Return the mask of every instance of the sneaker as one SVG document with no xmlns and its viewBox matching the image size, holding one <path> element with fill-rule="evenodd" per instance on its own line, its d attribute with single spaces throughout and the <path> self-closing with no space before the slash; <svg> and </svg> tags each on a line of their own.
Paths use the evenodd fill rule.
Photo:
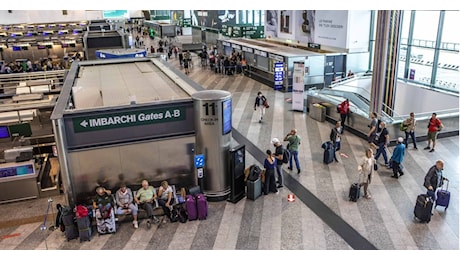
<svg viewBox="0 0 460 260">
<path fill-rule="evenodd" d="M 368 194 L 364 196 L 366 199 L 371 199 L 371 196 Z"/>
<path fill-rule="evenodd" d="M 259 123 L 262 123 L 262 120 L 259 120 Z"/>
<path fill-rule="evenodd" d="M 434 152 L 435 150 L 436 149 L 432 149 L 428 152 Z"/>
<path fill-rule="evenodd" d="M 275 193 L 276 194 L 278 195 L 279 193 L 278 189 Z"/>
<path fill-rule="evenodd" d="M 425 150 L 429 150 L 431 148 L 428 146 L 423 149 Z"/>
<path fill-rule="evenodd" d="M 390 177 L 397 179 L 398 179 L 398 176 L 397 175 L 393 175 Z"/>
<path fill-rule="evenodd" d="M 167 223 L 167 221 L 166 217 L 164 218 L 163 219 L 162 223 Z"/>
<path fill-rule="evenodd" d="M 292 170 L 292 168 L 290 167 L 288 167 L 288 170 Z"/>
<path fill-rule="evenodd" d="M 285 186 L 281 185 L 278 185 L 277 188 L 283 188 Z"/>
<path fill-rule="evenodd" d="M 402 171 L 399 176 L 400 177 L 404 175 L 404 173 Z"/>
<path fill-rule="evenodd" d="M 418 150 L 418 148 L 416 147 L 414 147 L 414 150 Z"/>
<path fill-rule="evenodd" d="M 150 229 L 151 227 L 151 223 L 150 219 L 148 219 L 146 225 L 147 223 L 147 228 L 149 228 Z"/>
<path fill-rule="evenodd" d="M 137 229 L 138 227 L 138 221 L 133 221 L 134 228 Z"/>
<path fill-rule="evenodd" d="M 156 224 L 160 223 L 160 219 L 158 219 L 155 215 L 153 218 L 154 223 Z"/>
</svg>

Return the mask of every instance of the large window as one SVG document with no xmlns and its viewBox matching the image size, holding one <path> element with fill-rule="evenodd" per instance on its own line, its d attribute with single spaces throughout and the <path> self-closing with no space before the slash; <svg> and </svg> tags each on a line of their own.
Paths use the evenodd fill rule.
<svg viewBox="0 0 460 260">
<path fill-rule="evenodd" d="M 398 70 L 397 74 L 399 78 L 405 78 L 410 81 L 433 87 L 455 92 L 459 92 L 460 83 L 459 70 L 459 37 L 458 33 L 459 15 L 459 11 L 415 11 L 415 15 L 414 24 L 410 24 L 411 11 L 404 11 Z M 440 27 L 442 30 L 440 41 L 438 43 L 438 31 Z M 408 73 L 404 75 L 406 63 L 409 63 L 408 68 Z"/>
</svg>

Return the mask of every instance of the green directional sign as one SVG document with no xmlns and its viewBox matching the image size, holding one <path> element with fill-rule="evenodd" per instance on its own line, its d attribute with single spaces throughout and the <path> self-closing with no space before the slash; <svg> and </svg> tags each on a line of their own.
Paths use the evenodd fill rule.
<svg viewBox="0 0 460 260">
<path fill-rule="evenodd" d="M 73 127 L 75 133 L 93 131 L 117 128 L 151 124 L 185 120 L 186 118 L 185 108 L 183 107 L 174 108 L 168 107 L 169 108 L 152 109 L 140 111 L 136 111 L 115 113 L 111 113 L 99 115 L 73 118 Z"/>
</svg>

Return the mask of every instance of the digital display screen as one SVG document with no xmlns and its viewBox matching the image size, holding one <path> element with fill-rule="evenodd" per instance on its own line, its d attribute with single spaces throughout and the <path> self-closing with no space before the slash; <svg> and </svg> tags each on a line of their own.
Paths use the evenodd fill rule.
<svg viewBox="0 0 460 260">
<path fill-rule="evenodd" d="M 44 45 L 37 45 L 37 48 L 40 49 L 46 49 L 46 46 Z"/>
<path fill-rule="evenodd" d="M 32 164 L 26 164 L 28 165 L 24 165 L 11 167 L 0 168 L 0 178 L 4 177 L 21 176 L 21 175 L 34 174 L 34 165 Z"/>
<path fill-rule="evenodd" d="M 62 48 L 66 48 L 69 47 L 69 44 L 65 43 L 62 43 L 61 46 Z"/>
<path fill-rule="evenodd" d="M 8 138 L 10 137 L 8 127 L 6 126 L 0 126 L 0 138 Z"/>
<path fill-rule="evenodd" d="M 232 126 L 232 106 L 231 99 L 229 99 L 222 102 L 222 108 L 223 118 L 222 123 L 223 135 L 225 135 L 231 132 Z"/>
<path fill-rule="evenodd" d="M 21 50 L 21 46 L 13 46 L 13 51 L 20 51 Z"/>
</svg>

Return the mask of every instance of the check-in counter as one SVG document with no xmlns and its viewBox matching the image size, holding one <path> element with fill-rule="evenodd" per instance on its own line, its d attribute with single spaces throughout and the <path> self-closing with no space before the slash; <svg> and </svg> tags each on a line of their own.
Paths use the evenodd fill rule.
<svg viewBox="0 0 460 260">
<path fill-rule="evenodd" d="M 3 203 L 11 202 L 29 199 L 38 198 L 39 196 L 39 190 L 37 185 L 37 181 L 38 171 L 36 171 L 34 160 L 30 160 L 28 161 L 15 163 L 17 162 L 6 163 L 0 164 L 0 204 Z"/>
</svg>

